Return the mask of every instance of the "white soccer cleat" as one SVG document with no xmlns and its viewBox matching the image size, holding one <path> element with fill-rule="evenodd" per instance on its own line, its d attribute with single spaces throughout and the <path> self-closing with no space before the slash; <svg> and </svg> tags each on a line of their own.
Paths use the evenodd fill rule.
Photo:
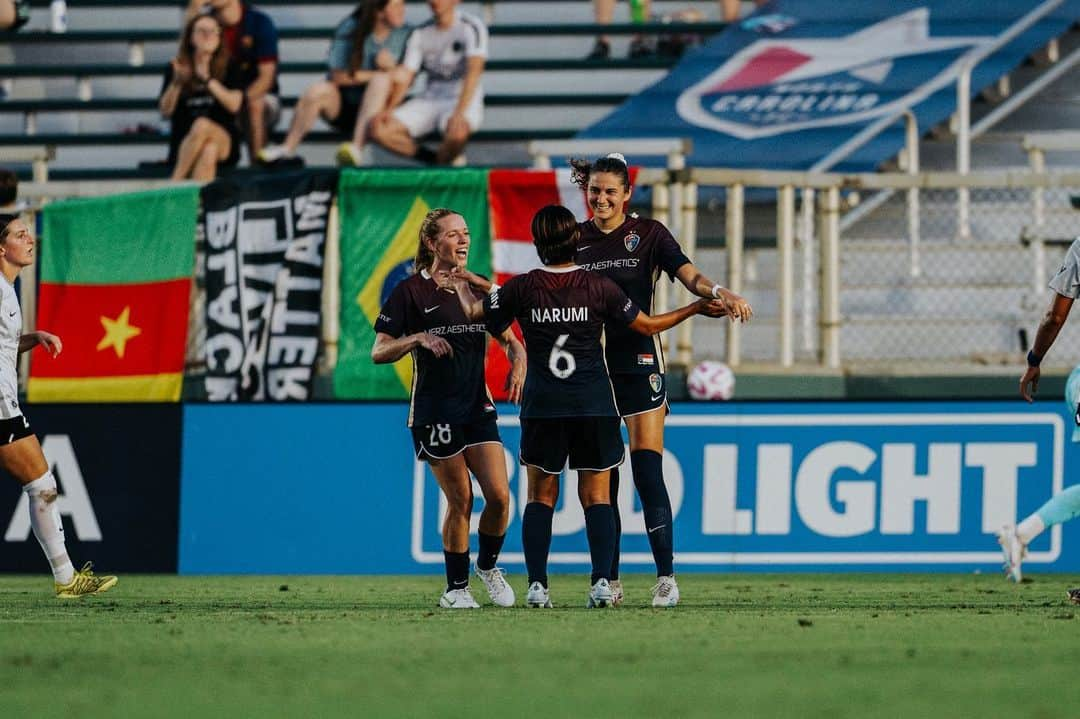
<svg viewBox="0 0 1080 719">
<path fill-rule="evenodd" d="M 516 600 L 515 593 L 505 578 L 505 574 L 503 568 L 495 567 L 489 570 L 483 570 L 476 566 L 476 573 L 482 580 L 492 601 L 496 606 L 505 607 L 513 606 Z"/>
<path fill-rule="evenodd" d="M 614 606 L 613 593 L 609 581 L 605 578 L 601 578 L 591 587 L 586 607 L 589 608 L 604 608 Z"/>
<path fill-rule="evenodd" d="M 452 609 L 469 609 L 480 608 L 480 606 L 473 597 L 468 586 L 460 589 L 455 589 L 449 590 L 443 594 L 439 601 L 439 606 L 443 608 Z"/>
<path fill-rule="evenodd" d="M 550 597 L 549 589 L 544 587 L 540 582 L 533 582 L 528 589 L 526 597 L 526 606 L 533 608 L 552 608 Z"/>
<path fill-rule="evenodd" d="M 1015 525 L 1004 525 L 997 535 L 998 542 L 1001 546 L 1004 559 L 1003 568 L 1006 577 L 1018 583 L 1022 580 L 1021 564 L 1027 552 L 1027 548 L 1017 534 Z"/>
<path fill-rule="evenodd" d="M 624 596 L 623 586 L 620 579 L 612 579 L 609 583 L 613 596 L 612 601 L 613 606 L 618 606 L 623 602 Z"/>
<path fill-rule="evenodd" d="M 673 575 L 659 577 L 657 582 L 652 588 L 652 593 L 653 597 L 652 602 L 652 607 L 673 607 L 678 604 L 680 597 L 678 586 Z"/>
</svg>

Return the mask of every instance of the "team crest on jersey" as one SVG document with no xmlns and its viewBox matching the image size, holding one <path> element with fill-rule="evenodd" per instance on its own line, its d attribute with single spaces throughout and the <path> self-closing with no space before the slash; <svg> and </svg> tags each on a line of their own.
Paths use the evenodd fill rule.
<svg viewBox="0 0 1080 719">
<path fill-rule="evenodd" d="M 781 18 L 770 32 L 776 37 L 762 37 L 742 48 L 705 77 L 682 92 L 676 103 L 677 114 L 688 123 L 744 139 L 754 139 L 808 129 L 865 122 L 909 107 L 943 84 L 946 71 L 965 51 L 989 41 L 989 36 L 930 36 L 930 9 L 922 7 L 890 17 L 846 35 L 833 37 L 783 36 L 791 24 Z M 900 96 L 889 82 L 900 74 L 910 79 L 911 92 Z"/>
<path fill-rule="evenodd" d="M 629 252 L 633 252 L 640 243 L 641 237 L 634 232 L 632 232 L 625 237 L 624 238 L 624 245 Z"/>
<path fill-rule="evenodd" d="M 661 375 L 654 373 L 649 375 L 649 383 L 651 388 L 654 393 L 658 393 L 662 390 L 663 382 Z"/>
</svg>

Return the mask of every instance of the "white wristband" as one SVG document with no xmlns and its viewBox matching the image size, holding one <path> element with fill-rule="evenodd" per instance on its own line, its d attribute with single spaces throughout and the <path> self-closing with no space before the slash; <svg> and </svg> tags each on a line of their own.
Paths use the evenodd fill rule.
<svg viewBox="0 0 1080 719">
<path fill-rule="evenodd" d="M 718 283 L 713 286 L 711 290 L 711 294 L 714 299 L 718 299 L 720 295 L 719 296 L 719 291 L 724 288 Z"/>
<path fill-rule="evenodd" d="M 489 294 L 493 294 L 498 290 L 500 289 L 500 285 L 494 282 L 491 282 L 491 285 L 489 290 Z"/>
</svg>

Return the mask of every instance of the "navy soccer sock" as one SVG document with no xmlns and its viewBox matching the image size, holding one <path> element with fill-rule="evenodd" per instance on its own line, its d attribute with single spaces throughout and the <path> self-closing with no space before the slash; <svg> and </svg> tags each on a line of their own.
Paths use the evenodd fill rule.
<svg viewBox="0 0 1080 719">
<path fill-rule="evenodd" d="M 613 512 L 610 504 L 595 504 L 584 510 L 586 529 L 592 564 L 591 584 L 595 584 L 600 578 L 608 578 L 612 561 L 612 554 L 614 550 L 615 529 Z"/>
<path fill-rule="evenodd" d="M 657 570 L 657 576 L 673 575 L 673 520 L 670 499 L 663 479 L 661 454 L 651 450 L 638 450 L 630 453 L 635 485 L 642 504 L 647 533 Z"/>
<path fill-rule="evenodd" d="M 621 533 L 622 529 L 621 520 L 618 503 L 619 487 L 620 479 L 619 472 L 619 468 L 616 467 L 610 470 L 610 501 L 614 517 L 615 536 L 613 557 L 609 579 L 616 580 L 619 578 Z"/>
<path fill-rule="evenodd" d="M 447 584 L 447 591 L 457 589 L 461 589 L 467 586 L 469 582 L 469 555 L 468 551 L 460 553 L 451 552 L 444 549 L 444 557 L 446 570 Z"/>
<path fill-rule="evenodd" d="M 548 584 L 547 565 L 551 542 L 552 532 L 553 508 L 538 502 L 529 502 L 524 510 L 522 526 L 522 540 L 529 583 L 539 582 L 546 588 Z"/>
<path fill-rule="evenodd" d="M 505 534 L 497 536 L 487 534 L 483 532 L 479 532 L 479 550 L 476 563 L 478 569 L 487 570 L 494 568 L 505 538 Z"/>
</svg>

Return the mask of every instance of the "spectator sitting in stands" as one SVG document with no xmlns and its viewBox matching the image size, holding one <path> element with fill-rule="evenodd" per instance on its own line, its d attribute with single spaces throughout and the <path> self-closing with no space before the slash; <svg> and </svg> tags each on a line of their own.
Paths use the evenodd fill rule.
<svg viewBox="0 0 1080 719">
<path fill-rule="evenodd" d="M 238 64 L 232 61 L 222 39 L 222 27 L 214 15 L 198 15 L 187 22 L 176 59 L 172 59 L 166 72 L 159 100 L 159 110 L 164 117 L 171 118 L 169 162 L 174 164 L 173 179 L 211 180 L 216 176 L 218 165 L 235 166 L 239 156 L 240 133 L 236 117 L 243 103 L 243 79 Z"/>
<path fill-rule="evenodd" d="M 597 25 L 611 25 L 614 16 L 615 0 L 593 0 L 594 17 Z M 629 0 L 632 23 L 639 24 L 647 22 L 651 19 L 651 0 Z M 631 41 L 628 54 L 631 58 L 644 57 L 653 54 L 653 48 L 649 41 L 644 35 L 638 34 Z M 611 53 L 610 38 L 602 34 L 597 37 L 592 50 L 586 59 L 593 60 L 609 59 Z"/>
<path fill-rule="evenodd" d="M 0 0 L 0 31 L 7 30 L 16 30 L 20 28 L 28 22 L 30 15 L 30 0 Z"/>
<path fill-rule="evenodd" d="M 424 163 L 448 164 L 457 162 L 470 135 L 481 126 L 483 111 L 483 93 L 481 79 L 487 55 L 488 31 L 480 19 L 458 10 L 459 0 L 427 0 L 434 18 L 413 31 L 407 42 L 403 63 L 394 72 L 394 86 L 387 108 L 373 119 L 369 130 L 372 140 L 395 153 L 414 158 Z M 427 88 L 397 108 L 419 70 L 426 71 Z M 442 142 L 436 152 L 420 144 L 421 138 L 436 130 L 442 133 Z"/>
<path fill-rule="evenodd" d="M 21 210 L 17 204 L 18 188 L 18 182 L 17 175 L 12 171 L 6 168 L 0 168 L 0 214 L 16 214 Z"/>
<path fill-rule="evenodd" d="M 386 108 L 392 87 L 391 72 L 402 57 L 410 29 L 405 26 L 405 0 L 364 0 L 336 29 L 329 55 L 329 77 L 307 88 L 296 106 L 290 128 L 282 145 L 268 145 L 257 155 L 260 162 L 269 163 L 294 156 L 300 143 L 320 115 L 329 123 L 353 140 L 341 144 L 337 154 L 338 163 L 344 165 L 361 165 L 361 153 L 366 141 L 367 127 L 373 117 Z"/>
<path fill-rule="evenodd" d="M 278 38 L 276 25 L 267 14 L 241 0 L 191 0 L 187 13 L 188 20 L 209 7 L 223 27 L 223 41 L 230 55 L 240 68 L 243 83 L 245 107 L 238 117 L 246 137 L 250 158 L 255 158 L 266 143 L 269 131 L 277 124 L 281 111 L 277 76 L 278 60 Z"/>
</svg>

